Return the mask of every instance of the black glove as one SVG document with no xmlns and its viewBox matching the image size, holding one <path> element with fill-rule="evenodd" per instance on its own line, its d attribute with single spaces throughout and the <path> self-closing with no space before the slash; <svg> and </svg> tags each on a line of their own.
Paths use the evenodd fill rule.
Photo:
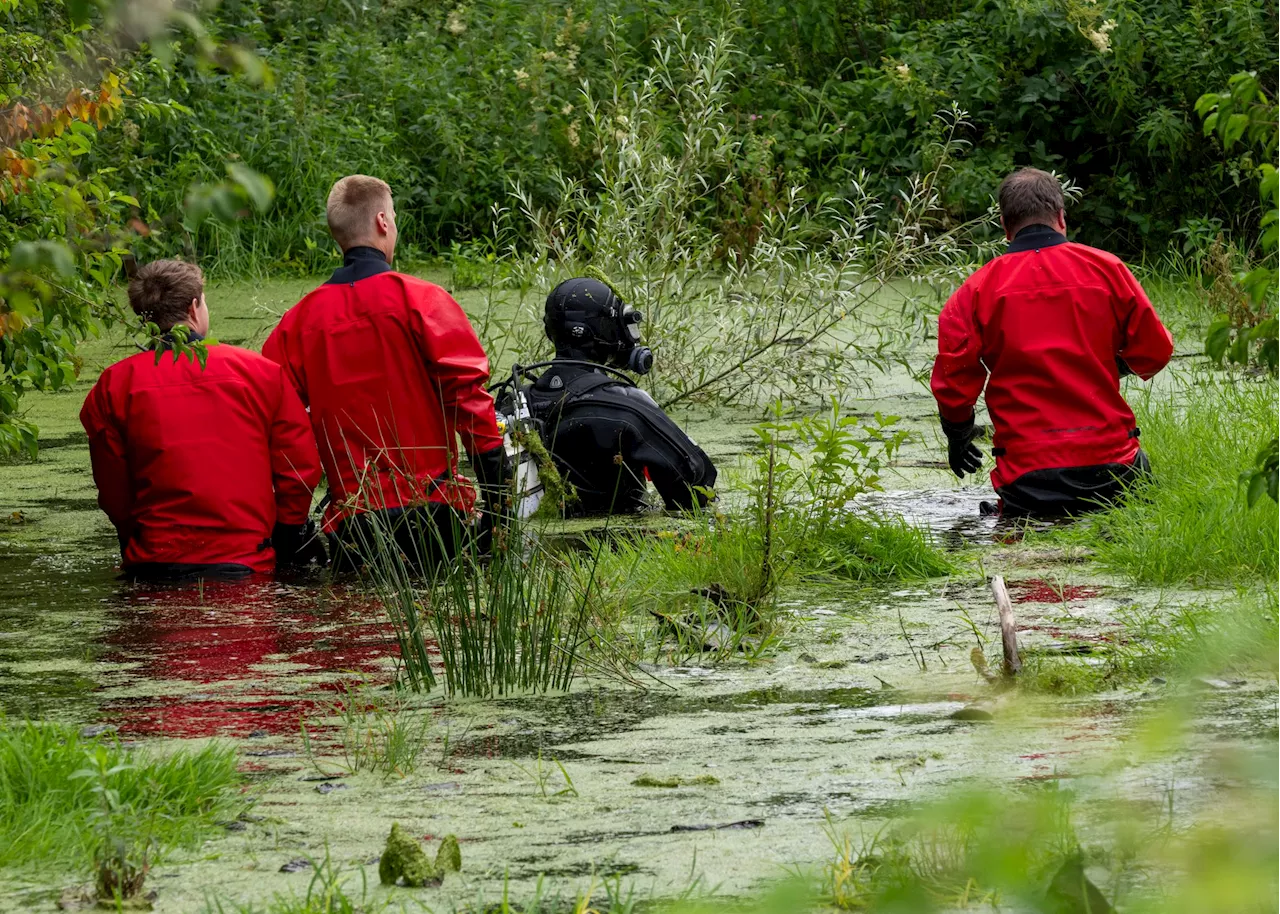
<svg viewBox="0 0 1280 914">
<path fill-rule="evenodd" d="M 981 467 L 983 458 L 980 450 L 972 441 L 982 435 L 981 429 L 976 428 L 972 414 L 967 421 L 961 422 L 952 422 L 940 417 L 942 428 L 948 442 L 948 462 L 951 470 L 959 478 L 963 478 L 966 473 L 976 473 Z"/>
<path fill-rule="evenodd" d="M 314 563 L 321 567 L 326 566 L 328 559 L 323 540 L 318 531 L 314 520 L 309 520 L 302 524 L 287 524 L 277 523 L 273 529 L 272 544 L 276 551 L 277 566 L 302 567 Z"/>
<path fill-rule="evenodd" d="M 504 445 L 499 446 L 481 454 L 471 455 L 471 462 L 477 477 L 477 483 L 485 505 L 485 514 L 491 516 L 491 523 L 500 526 L 510 517 L 513 509 L 511 483 L 513 471 Z"/>
<path fill-rule="evenodd" d="M 1116 356 L 1115 360 L 1120 378 L 1132 376 L 1136 374 L 1122 357 Z"/>
</svg>

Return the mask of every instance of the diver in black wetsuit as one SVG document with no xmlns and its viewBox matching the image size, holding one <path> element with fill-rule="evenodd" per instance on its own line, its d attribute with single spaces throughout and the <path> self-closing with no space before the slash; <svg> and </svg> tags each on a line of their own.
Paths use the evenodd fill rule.
<svg viewBox="0 0 1280 914">
<path fill-rule="evenodd" d="M 685 509 L 708 503 L 717 475 L 715 465 L 647 393 L 636 386 L 618 368 L 645 375 L 653 365 L 652 351 L 639 345 L 641 315 L 623 302 L 604 282 L 580 277 L 558 284 L 546 301 L 544 327 L 558 355 L 525 390 L 529 410 L 556 465 L 578 496 L 568 509 L 575 514 L 629 513 L 643 510 L 647 481 L 652 481 L 668 510 Z"/>
</svg>

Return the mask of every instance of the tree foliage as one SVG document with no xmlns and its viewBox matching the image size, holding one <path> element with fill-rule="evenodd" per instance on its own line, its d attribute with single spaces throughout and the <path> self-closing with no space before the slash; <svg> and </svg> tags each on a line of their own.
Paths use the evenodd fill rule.
<svg viewBox="0 0 1280 914">
<path fill-rule="evenodd" d="M 173 71 L 156 71 L 144 85 L 195 110 L 192 122 L 153 121 L 110 151 L 126 167 L 125 186 L 157 214 L 173 211 L 185 182 L 208 179 L 234 158 L 275 179 L 280 195 L 271 218 L 236 227 L 213 226 L 184 241 L 214 268 L 235 274 L 265 268 L 319 269 L 331 256 L 320 213 L 331 180 L 352 170 L 380 175 L 397 187 L 404 243 L 430 254 L 490 233 L 493 206 L 508 206 L 510 188 L 519 183 L 539 205 L 551 205 L 558 173 L 597 186 L 598 148 L 583 112 L 609 101 L 656 63 L 654 42 L 679 20 L 694 42 L 709 42 L 726 27 L 736 32 L 729 119 L 742 153 L 725 167 L 715 193 L 696 215 L 724 236 L 727 248 L 748 246 L 763 212 L 780 204 L 778 189 L 802 183 L 811 201 L 848 191 L 853 176 L 866 171 L 871 194 L 886 199 L 907 188 L 911 177 L 931 170 L 940 113 L 955 103 L 969 113 L 968 152 L 941 189 L 949 217 L 960 222 L 985 212 L 997 180 L 1018 164 L 1050 168 L 1074 180 L 1085 192 L 1071 217 L 1083 240 L 1131 253 L 1162 248 L 1189 220 L 1217 218 L 1233 236 L 1252 233 L 1259 212 L 1249 186 L 1252 158 L 1195 129 L 1197 93 L 1241 70 L 1255 70 L 1271 94 L 1278 57 L 1274 0 L 978 0 L 809 0 L 792 4 L 703 0 L 452 3 L 230 0 L 217 8 L 210 29 L 224 40 L 255 46 L 277 80 L 256 87 L 179 55 Z M 172 251 L 181 236 L 168 234 L 161 248 Z"/>
<path fill-rule="evenodd" d="M 1266 210 L 1261 220 L 1262 233 L 1258 243 L 1261 260 L 1237 279 L 1244 294 L 1238 298 L 1240 304 L 1211 325 L 1206 340 L 1206 352 L 1217 364 L 1261 365 L 1274 376 L 1280 368 L 1280 325 L 1276 313 L 1277 286 L 1280 282 L 1280 264 L 1276 263 L 1280 247 L 1280 179 L 1275 162 L 1280 124 L 1276 100 L 1265 94 L 1254 72 L 1234 74 L 1225 92 L 1207 93 L 1198 100 L 1196 109 L 1204 118 L 1204 133 L 1217 135 L 1226 150 L 1242 143 L 1261 159 L 1257 167 L 1259 195 Z M 1280 499 L 1280 440 L 1274 437 L 1259 449 L 1252 467 L 1240 476 L 1250 507 L 1266 493 L 1274 502 Z"/>
<path fill-rule="evenodd" d="M 160 62 L 138 46 L 180 27 L 193 36 L 193 50 L 208 65 L 223 57 L 233 62 L 240 58 L 209 38 L 196 20 L 177 10 L 149 6 L 145 12 L 128 2 L 0 0 L 0 454 L 37 451 L 37 430 L 20 412 L 24 393 L 59 390 L 69 386 L 80 372 L 76 346 L 104 326 L 127 319 L 113 298 L 113 285 L 133 244 L 152 233 L 136 197 L 124 190 L 120 169 L 102 150 L 112 135 L 135 135 L 140 121 L 171 121 L 189 111 L 176 101 L 155 102 L 133 94 L 138 72 Z M 226 181 L 192 189 L 191 218 L 197 222 L 213 213 L 234 217 L 241 198 L 263 208 L 271 198 L 271 184 L 237 163 Z"/>
</svg>

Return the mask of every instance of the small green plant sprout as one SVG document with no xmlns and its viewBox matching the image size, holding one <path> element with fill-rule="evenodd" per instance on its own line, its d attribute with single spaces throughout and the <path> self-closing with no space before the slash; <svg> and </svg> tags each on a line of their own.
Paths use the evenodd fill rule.
<svg viewBox="0 0 1280 914">
<path fill-rule="evenodd" d="M 448 872 L 459 872 L 462 864 L 460 848 L 456 836 L 448 835 L 442 840 L 434 862 L 430 860 L 418 841 L 397 822 L 393 824 L 384 850 L 379 862 L 379 877 L 383 885 L 402 885 L 408 887 L 439 886 Z"/>
<path fill-rule="evenodd" d="M 514 767 L 533 780 L 541 798 L 546 800 L 564 797 L 578 797 L 579 794 L 567 770 L 558 759 L 551 759 L 554 769 L 550 766 L 544 766 L 543 754 L 539 751 L 533 769 L 529 770 L 517 764 Z M 562 785 L 557 789 L 550 789 L 554 786 L 551 781 L 557 771 L 562 779 Z"/>
<path fill-rule="evenodd" d="M 71 774 L 70 780 L 86 780 L 99 803 L 91 818 L 96 839 L 93 855 L 96 893 L 99 903 L 117 908 L 135 908 L 150 909 L 151 905 L 142 892 L 154 851 L 148 812 L 135 809 L 131 803 L 123 801 L 116 783 L 117 776 L 133 771 L 133 765 L 114 756 L 108 747 L 101 744 L 85 750 L 85 767 Z"/>
<path fill-rule="evenodd" d="M 347 773 L 375 771 L 387 778 L 409 776 L 416 771 L 427 744 L 432 721 L 429 712 L 413 707 L 406 697 L 393 687 L 383 697 L 366 680 L 361 678 L 340 682 L 339 697 L 327 709 L 329 716 L 339 719 L 343 758 L 340 768 Z M 316 770 L 324 774 L 325 760 L 316 756 L 308 726 L 304 720 L 301 725 L 304 750 Z"/>
</svg>

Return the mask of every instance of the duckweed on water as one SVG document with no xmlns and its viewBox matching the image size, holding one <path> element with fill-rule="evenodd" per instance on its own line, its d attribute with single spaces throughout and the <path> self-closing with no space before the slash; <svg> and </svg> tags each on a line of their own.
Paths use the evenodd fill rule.
<svg viewBox="0 0 1280 914">
<path fill-rule="evenodd" d="M 712 775 L 703 775 L 691 778 L 682 778 L 675 776 L 663 778 L 644 774 L 632 781 L 632 786 L 651 788 L 678 788 L 684 786 L 716 786 L 720 784 L 720 780 Z"/>
</svg>

